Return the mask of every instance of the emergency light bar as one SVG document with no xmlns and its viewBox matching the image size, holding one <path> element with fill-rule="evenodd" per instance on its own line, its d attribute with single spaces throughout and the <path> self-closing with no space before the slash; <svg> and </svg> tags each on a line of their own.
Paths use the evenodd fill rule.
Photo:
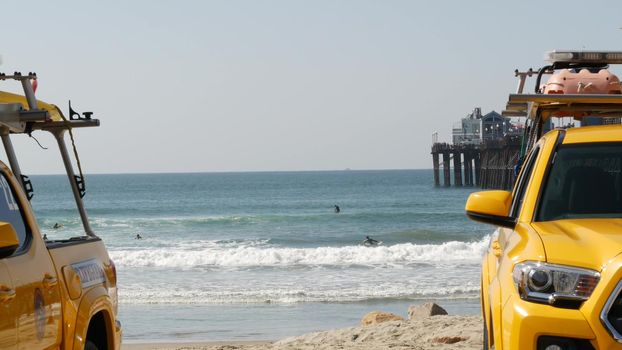
<svg viewBox="0 0 622 350">
<path fill-rule="evenodd" d="M 573 51 L 556 50 L 545 53 L 545 61 L 552 63 L 587 64 L 592 63 L 615 64 L 622 64 L 622 52 L 620 51 L 603 52 L 597 51 Z"/>
</svg>

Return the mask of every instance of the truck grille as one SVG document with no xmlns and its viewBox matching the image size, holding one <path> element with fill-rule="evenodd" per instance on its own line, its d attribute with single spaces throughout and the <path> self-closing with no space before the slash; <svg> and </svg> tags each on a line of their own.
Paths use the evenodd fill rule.
<svg viewBox="0 0 622 350">
<path fill-rule="evenodd" d="M 607 301 L 601 313 L 600 317 L 601 321 L 605 327 L 617 341 L 622 342 L 622 281 L 620 281 Z"/>
</svg>

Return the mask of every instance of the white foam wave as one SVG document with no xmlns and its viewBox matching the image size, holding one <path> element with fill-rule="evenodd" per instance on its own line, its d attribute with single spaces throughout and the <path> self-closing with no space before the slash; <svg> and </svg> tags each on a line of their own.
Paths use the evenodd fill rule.
<svg viewBox="0 0 622 350">
<path fill-rule="evenodd" d="M 110 251 L 110 255 L 119 267 L 154 267 L 177 268 L 212 267 L 270 267 L 293 266 L 351 266 L 355 265 L 372 266 L 400 266 L 416 263 L 428 262 L 479 261 L 490 238 L 486 237 L 480 241 L 476 242 L 446 242 L 438 245 L 426 244 L 419 245 L 410 243 L 376 247 L 372 248 L 359 246 L 303 248 L 291 248 L 252 246 L 226 246 L 210 244 L 203 246 L 194 243 L 191 247 L 157 248 L 138 250 L 123 249 Z"/>
<path fill-rule="evenodd" d="M 331 302 L 357 302 L 384 299 L 394 300 L 403 299 L 415 300 L 434 299 L 460 299 L 477 298 L 479 294 L 479 285 L 467 283 L 462 286 L 417 288 L 407 290 L 400 286 L 391 287 L 386 285 L 361 289 L 353 289 L 345 288 L 334 290 L 284 289 L 268 289 L 235 291 L 193 290 L 163 290 L 155 288 L 145 288 L 135 289 L 129 288 L 121 289 L 119 294 L 120 302 L 126 304 L 212 304 L 277 303 Z"/>
<path fill-rule="evenodd" d="M 177 227 L 191 225 L 197 225 L 215 223 L 251 223 L 260 221 L 260 217 L 250 216 L 191 216 L 169 217 L 130 217 L 126 218 L 120 217 L 102 217 L 92 216 L 90 219 L 91 224 L 95 230 L 119 229 L 138 230 L 148 227 Z M 39 221 L 42 227 L 51 227 L 56 223 L 60 222 L 67 228 L 74 228 L 81 229 L 81 223 L 80 219 L 73 216 L 65 216 L 60 219 L 57 217 L 40 217 Z"/>
<path fill-rule="evenodd" d="M 107 226 L 135 226 L 137 227 L 149 225 L 171 225 L 171 226 L 187 224 L 200 224 L 216 222 L 236 222 L 257 220 L 259 217 L 251 216 L 231 216 L 215 215 L 213 216 L 192 216 L 164 217 L 160 216 L 156 217 L 132 217 L 128 218 L 110 217 L 93 217 L 91 220 L 95 226 L 109 227 Z"/>
</svg>

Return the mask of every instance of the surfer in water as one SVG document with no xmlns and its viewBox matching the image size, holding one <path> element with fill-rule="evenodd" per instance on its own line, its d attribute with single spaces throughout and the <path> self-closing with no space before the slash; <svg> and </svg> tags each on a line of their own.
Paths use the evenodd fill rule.
<svg viewBox="0 0 622 350">
<path fill-rule="evenodd" d="M 137 233 L 135 237 L 135 239 L 142 239 L 142 235 L 141 237 L 140 233 Z"/>
<path fill-rule="evenodd" d="M 376 246 L 380 244 L 380 242 L 368 236 L 366 236 L 365 240 L 361 243 L 365 246 Z"/>
<path fill-rule="evenodd" d="M 54 229 L 58 229 L 62 227 L 62 224 L 56 223 L 55 223 L 53 227 Z"/>
<path fill-rule="evenodd" d="M 334 205 L 334 212 L 336 213 L 340 213 L 340 207 L 338 205 Z"/>
</svg>

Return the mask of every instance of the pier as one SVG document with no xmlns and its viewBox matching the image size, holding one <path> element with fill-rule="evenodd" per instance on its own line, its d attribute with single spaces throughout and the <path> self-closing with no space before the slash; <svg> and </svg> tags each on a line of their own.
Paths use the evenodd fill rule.
<svg viewBox="0 0 622 350">
<path fill-rule="evenodd" d="M 516 166 L 518 162 L 521 143 L 521 137 L 513 136 L 498 140 L 490 140 L 484 143 L 480 149 L 481 167 L 480 171 L 481 177 L 481 189 L 491 189 L 512 190 L 516 177 Z"/>
<path fill-rule="evenodd" d="M 433 143 L 432 150 L 435 186 L 440 186 L 440 161 L 442 156 L 443 176 L 443 186 L 448 187 L 452 185 L 451 178 L 452 169 L 451 168 L 451 163 L 453 160 L 453 186 L 474 186 L 480 184 L 480 176 L 479 172 L 480 166 L 480 153 L 478 147 L 474 145 L 453 145 L 445 143 Z"/>
<path fill-rule="evenodd" d="M 495 189 L 512 190 L 515 179 L 515 166 L 518 160 L 520 149 L 520 137 L 514 136 L 508 136 L 500 139 L 487 140 L 479 144 L 460 144 L 456 145 L 445 143 L 433 143 L 431 152 L 433 160 L 434 178 L 435 186 L 441 186 L 441 165 L 442 167 L 442 186 L 446 187 L 455 186 L 478 186 L 484 189 Z"/>
</svg>

